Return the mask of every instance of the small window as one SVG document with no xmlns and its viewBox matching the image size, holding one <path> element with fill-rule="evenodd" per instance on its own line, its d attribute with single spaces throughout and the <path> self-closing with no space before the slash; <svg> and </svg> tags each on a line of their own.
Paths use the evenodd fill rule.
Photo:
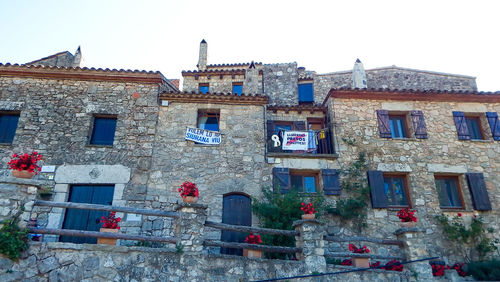
<svg viewBox="0 0 500 282">
<path fill-rule="evenodd" d="M 209 91 L 209 84 L 207 83 L 200 83 L 199 86 L 199 91 L 204 94 L 208 93 Z"/>
<path fill-rule="evenodd" d="M 291 188 L 297 190 L 298 192 L 311 193 L 315 193 L 317 192 L 318 182 L 318 175 L 317 173 L 295 172 L 291 171 L 290 174 L 291 184 Z"/>
<path fill-rule="evenodd" d="M 313 87 L 313 83 L 300 83 L 302 84 L 298 84 L 298 89 L 299 103 L 312 103 L 314 102 Z"/>
<path fill-rule="evenodd" d="M 292 130 L 293 126 L 293 122 L 282 122 L 276 121 L 274 124 L 274 134 L 278 135 L 279 137 L 279 133 L 282 129 L 284 131 L 288 131 Z"/>
<path fill-rule="evenodd" d="M 113 145 L 116 128 L 116 120 L 117 122 L 116 116 L 95 116 L 94 121 L 91 139 L 90 140 L 90 144 L 95 145 L 100 145 L 111 146 Z"/>
<path fill-rule="evenodd" d="M 406 116 L 402 115 L 393 115 L 389 114 L 389 124 L 391 132 L 391 137 L 394 138 L 405 138 L 409 135 L 407 135 Z"/>
<path fill-rule="evenodd" d="M 198 118 L 197 127 L 201 129 L 204 129 L 214 131 L 219 131 L 219 112 L 211 111 L 200 110 L 198 113 Z"/>
<path fill-rule="evenodd" d="M 232 93 L 234 94 L 238 94 L 240 97 L 243 91 L 243 84 L 240 82 L 236 82 L 238 83 L 233 83 L 232 88 Z"/>
<path fill-rule="evenodd" d="M 472 140 L 480 140 L 484 139 L 481 128 L 480 121 L 479 117 L 471 117 L 467 116 L 465 117 L 467 126 Z"/>
<path fill-rule="evenodd" d="M 442 208 L 464 208 L 462 197 L 460 191 L 459 181 L 457 176 L 436 176 L 435 181 L 436 187 L 438 194 L 440 206 Z"/>
<path fill-rule="evenodd" d="M 390 208 L 391 206 L 398 207 L 409 207 L 408 200 L 408 193 L 406 179 L 406 175 L 388 175 L 384 174 L 384 189 L 385 195 L 387 199 L 387 204 Z"/>
<path fill-rule="evenodd" d="M 0 143 L 7 144 L 11 144 L 13 141 L 17 128 L 19 117 L 19 113 L 5 112 L 4 113 L 0 113 Z"/>
</svg>

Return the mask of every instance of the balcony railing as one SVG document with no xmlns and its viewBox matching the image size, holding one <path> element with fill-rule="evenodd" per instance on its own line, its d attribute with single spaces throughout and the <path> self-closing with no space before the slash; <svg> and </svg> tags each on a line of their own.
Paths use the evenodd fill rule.
<svg viewBox="0 0 500 282">
<path fill-rule="evenodd" d="M 326 154 L 330 155 L 335 154 L 334 146 L 333 141 L 333 137 L 330 130 L 326 129 L 322 130 L 316 131 L 311 130 L 307 132 L 314 133 L 314 141 L 317 148 L 311 148 L 307 150 L 294 151 L 292 150 L 282 150 L 283 138 L 283 132 L 281 131 L 274 135 L 278 136 L 280 145 L 275 147 L 276 142 L 272 140 L 272 135 L 267 137 L 267 143 L 268 153 L 272 153 L 281 154 L 279 153 L 288 154 L 310 154 L 311 156 L 315 154 Z"/>
</svg>

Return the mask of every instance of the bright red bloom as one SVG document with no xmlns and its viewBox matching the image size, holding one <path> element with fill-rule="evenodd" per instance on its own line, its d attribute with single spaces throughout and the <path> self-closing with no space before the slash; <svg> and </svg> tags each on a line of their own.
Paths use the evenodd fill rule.
<svg viewBox="0 0 500 282">
<path fill-rule="evenodd" d="M 352 259 L 346 259 L 342 261 L 341 264 L 341 265 L 350 266 L 352 265 Z"/>
<path fill-rule="evenodd" d="M 315 210 L 312 203 L 308 203 L 306 206 L 305 203 L 301 203 L 301 207 L 302 206 L 300 209 L 305 213 L 303 214 L 313 214 L 317 212 Z"/>
<path fill-rule="evenodd" d="M 252 233 L 251 233 L 245 238 L 245 242 L 249 244 L 258 244 L 262 243 L 262 241 L 260 235 L 255 235 Z"/>
<path fill-rule="evenodd" d="M 42 155 L 35 151 L 33 153 L 29 154 L 25 153 L 20 155 L 16 154 L 12 154 L 12 159 L 7 164 L 9 165 L 9 169 L 21 171 L 26 170 L 30 172 L 35 172 L 36 175 L 41 169 L 37 164 L 37 163 L 40 159 L 41 161 Z"/>
<path fill-rule="evenodd" d="M 411 210 L 408 208 L 404 208 L 397 212 L 397 216 L 401 219 L 402 222 L 417 222 L 417 217 L 414 216 L 415 210 Z"/>
<path fill-rule="evenodd" d="M 120 228 L 118 225 L 119 222 L 121 222 L 121 218 L 119 217 L 115 218 L 116 212 L 109 212 L 111 213 L 107 216 L 109 217 L 102 216 L 100 222 L 103 223 L 103 228 L 117 229 L 121 229 Z"/>
<path fill-rule="evenodd" d="M 186 198 L 184 197 L 189 196 L 197 197 L 199 196 L 199 192 L 197 187 L 195 183 L 189 182 L 187 181 L 183 183 L 178 190 L 179 191 L 182 198 Z"/>
<path fill-rule="evenodd" d="M 364 246 L 360 248 L 358 248 L 353 244 L 349 244 L 349 250 L 354 253 L 368 253 L 371 251 L 366 247 L 368 246 Z"/>
<path fill-rule="evenodd" d="M 463 215 L 461 213 L 457 213 L 457 216 L 460 217 Z"/>
<path fill-rule="evenodd" d="M 403 264 L 398 260 L 394 260 L 394 259 L 385 264 L 384 268 L 385 270 L 394 271 L 399 271 L 399 272 L 403 271 Z"/>
</svg>

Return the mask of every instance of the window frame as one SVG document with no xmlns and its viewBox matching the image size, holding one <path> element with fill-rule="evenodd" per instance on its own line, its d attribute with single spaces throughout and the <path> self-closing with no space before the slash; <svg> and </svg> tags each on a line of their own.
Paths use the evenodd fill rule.
<svg viewBox="0 0 500 282">
<path fill-rule="evenodd" d="M 199 124 L 200 126 L 200 118 L 203 117 L 213 117 L 214 114 L 217 120 L 218 130 L 214 132 L 220 132 L 220 110 L 206 109 L 198 109 L 197 115 L 196 128 L 200 129 Z M 212 131 L 214 130 L 209 130 Z"/>
<path fill-rule="evenodd" d="M 232 94 L 238 94 L 238 96 L 241 96 L 243 93 L 243 82 L 233 82 L 232 85 Z M 235 93 L 234 91 L 234 87 L 236 86 L 241 86 L 241 93 Z"/>
<path fill-rule="evenodd" d="M 480 114 L 466 114 L 464 115 L 466 124 L 469 132 L 470 140 L 486 140 L 485 132 L 484 132 L 482 123 L 482 119 Z M 479 133 L 481 138 L 479 139 L 476 138 L 472 138 L 472 131 L 470 127 L 469 126 L 469 120 L 474 120 L 477 122 Z"/>
<path fill-rule="evenodd" d="M 1 111 L 0 112 L 0 116 L 15 116 L 19 117 L 17 119 L 16 127 L 11 141 L 9 142 L 0 142 L 0 145 L 12 145 L 16 136 L 16 133 L 19 126 L 20 114 L 22 113 L 19 111 L 13 111 L 3 110 Z"/>
<path fill-rule="evenodd" d="M 403 122 L 403 127 L 404 134 L 402 134 L 406 136 L 396 137 L 392 137 L 396 134 L 391 130 L 391 139 L 403 139 L 410 138 L 408 123 L 408 113 L 393 113 L 389 112 L 388 114 L 389 122 L 389 128 L 393 119 L 396 118 L 401 118 Z"/>
<path fill-rule="evenodd" d="M 435 174 L 434 177 L 434 182 L 437 194 L 438 194 L 438 200 L 439 206 L 441 209 L 448 210 L 465 210 L 466 208 L 460 179 L 460 175 L 452 174 Z M 441 206 L 441 202 L 439 198 L 439 194 L 438 187 L 436 181 L 438 179 L 454 179 L 456 183 L 458 197 L 460 201 L 461 205 L 460 207 L 458 206 Z M 449 199 L 449 195 L 447 195 L 448 197 Z"/>
<path fill-rule="evenodd" d="M 290 189 L 292 190 L 294 189 L 292 183 L 292 176 L 301 176 L 302 178 L 302 191 L 297 190 L 298 193 L 303 194 L 316 194 L 320 192 L 319 179 L 319 171 L 309 170 L 296 170 L 290 169 L 290 174 L 289 172 L 290 178 Z M 315 183 L 315 192 L 306 192 L 305 190 L 305 186 L 304 177 L 314 177 Z"/>
<path fill-rule="evenodd" d="M 388 173 L 383 172 L 383 176 L 384 186 L 385 184 L 386 177 L 389 178 L 403 178 L 404 190 L 406 200 L 408 204 L 406 205 L 394 205 L 390 204 L 389 198 L 387 196 L 387 208 L 404 208 L 409 207 L 407 208 L 412 208 L 412 204 L 410 199 L 409 190 L 409 186 L 408 175 L 404 173 L 394 173 L 390 172 Z M 392 193 L 394 193 L 394 189 L 392 189 Z M 393 186 L 395 184 L 392 184 L 392 188 Z"/>
<path fill-rule="evenodd" d="M 88 139 L 88 146 L 105 147 L 113 147 L 114 145 L 116 135 L 116 131 L 118 123 L 118 115 L 106 114 L 94 114 L 93 116 L 92 114 L 92 119 L 89 138 Z M 114 119 L 115 121 L 115 130 L 113 136 L 113 140 L 112 144 L 98 144 L 92 143 L 93 137 L 94 137 L 95 129 L 96 119 Z"/>
<path fill-rule="evenodd" d="M 314 81 L 312 80 L 307 80 L 303 81 L 299 81 L 297 85 L 297 93 L 298 103 L 301 104 L 313 104 L 314 102 Z M 301 85 L 311 85 L 311 90 L 312 100 L 310 101 L 301 101 L 300 88 Z"/>
<path fill-rule="evenodd" d="M 198 87 L 199 92 L 203 94 L 210 93 L 210 84 L 208 83 L 200 83 L 199 82 Z M 207 91 L 206 92 L 202 92 L 201 89 L 203 87 L 207 87 Z"/>
</svg>

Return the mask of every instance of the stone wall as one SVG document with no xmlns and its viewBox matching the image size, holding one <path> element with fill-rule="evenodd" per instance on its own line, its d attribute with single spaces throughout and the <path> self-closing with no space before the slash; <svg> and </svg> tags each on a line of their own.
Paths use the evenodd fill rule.
<svg viewBox="0 0 500 282">
<path fill-rule="evenodd" d="M 500 147 L 497 141 L 493 141 L 489 127 L 486 123 L 485 111 L 500 112 L 500 104 L 488 103 L 429 102 L 417 101 L 399 102 L 382 100 L 336 99 L 329 103 L 329 112 L 335 112 L 336 133 L 340 149 L 339 167 L 345 166 L 353 162 L 360 151 L 368 151 L 370 169 L 406 174 L 410 199 L 413 208 L 417 209 L 418 227 L 425 229 L 426 242 L 430 255 L 443 256 L 453 262 L 463 260 L 449 249 L 449 242 L 443 238 L 439 225 L 434 218 L 435 215 L 446 214 L 454 217 L 459 211 L 467 222 L 475 215 L 483 217 L 488 227 L 495 228 L 495 238 L 500 239 L 499 234 L 500 178 Z M 400 139 L 380 138 L 378 128 L 376 112 L 378 108 L 407 114 L 410 110 L 423 110 L 429 139 L 418 139 L 412 138 Z M 434 174 L 449 174 L 458 175 L 466 209 L 445 210 L 440 208 L 437 192 L 434 181 Z M 365 235 L 380 238 L 389 238 L 398 227 L 396 213 L 397 209 L 376 209 L 368 208 L 368 228 Z M 452 111 L 461 111 L 480 114 L 486 139 L 477 141 L 463 141 L 458 139 Z M 484 212 L 473 210 L 472 201 L 464 173 L 479 172 L 484 174 L 487 189 L 493 210 Z M 356 140 L 354 146 L 347 145 L 342 138 L 352 138 Z M 336 228 L 335 233 L 350 235 L 348 229 Z M 409 131 L 413 128 L 409 122 Z M 336 225 L 331 223 L 332 229 Z"/>
<path fill-rule="evenodd" d="M 208 75 L 204 74 L 200 74 L 196 80 L 193 75 L 184 76 L 183 85 L 183 91 L 190 92 L 198 92 L 200 83 L 209 83 L 209 93 L 232 93 L 232 87 L 233 83 L 243 83 L 243 93 L 248 94 L 262 94 L 262 75 L 258 75 L 259 68 L 257 69 L 255 74 L 249 74 L 256 78 L 250 81 L 248 76 L 247 78 L 245 74 L 235 74 L 234 77 L 232 75 L 225 73 L 227 74 L 222 75 L 222 78 L 217 74 Z M 247 72 L 249 71 L 247 68 Z M 254 70 L 250 70 L 251 72 Z"/>
<path fill-rule="evenodd" d="M 37 243 L 33 242 L 25 256 L 17 262 L 13 262 L 5 258 L 0 257 L 0 280 L 5 281 L 98 281 L 249 281 L 301 275 L 307 273 L 303 263 L 299 261 L 293 261 L 254 259 L 223 255 L 182 255 L 171 249 L 156 249 L 136 247 L 124 247 L 97 245 L 62 243 Z M 376 270 L 324 276 L 313 281 L 410 281 L 410 274 L 406 272 L 399 272 Z M 346 270 L 351 268 L 347 267 L 329 265 L 325 271 L 330 272 Z"/>
<path fill-rule="evenodd" d="M 263 67 L 263 76 L 264 92 L 269 98 L 269 104 L 288 105 L 294 105 L 298 104 L 298 92 L 297 85 L 298 79 L 297 64 L 295 63 L 271 64 L 265 64 Z"/>
</svg>

